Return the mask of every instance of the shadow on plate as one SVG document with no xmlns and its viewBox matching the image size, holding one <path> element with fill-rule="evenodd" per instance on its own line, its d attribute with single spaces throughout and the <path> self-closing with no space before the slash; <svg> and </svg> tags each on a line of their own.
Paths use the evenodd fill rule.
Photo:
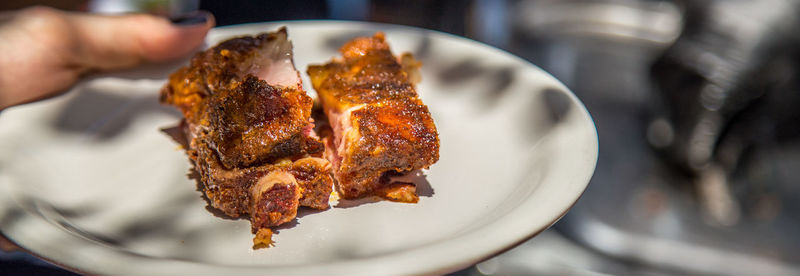
<svg viewBox="0 0 800 276">
<path fill-rule="evenodd" d="M 107 141 L 123 133 L 138 118 L 145 115 L 155 113 L 166 114 L 176 118 L 180 118 L 180 113 L 175 109 L 161 105 L 158 101 L 156 93 L 141 95 L 145 93 L 131 93 L 131 95 L 124 95 L 120 93 L 111 93 L 103 91 L 98 87 L 91 85 L 87 85 L 77 91 L 73 91 L 75 95 L 64 105 L 51 122 L 51 127 L 59 132 L 82 133 L 100 142 Z"/>
</svg>

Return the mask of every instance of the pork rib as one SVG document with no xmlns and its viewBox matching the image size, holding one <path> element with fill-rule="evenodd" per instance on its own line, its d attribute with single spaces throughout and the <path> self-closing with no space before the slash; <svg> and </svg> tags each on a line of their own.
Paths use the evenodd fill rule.
<svg viewBox="0 0 800 276">
<path fill-rule="evenodd" d="M 328 208 L 328 201 L 333 185 L 330 162 L 322 158 L 323 144 L 313 132 L 314 123 L 311 117 L 312 99 L 303 91 L 301 80 L 292 60 L 292 47 L 284 27 L 275 32 L 226 40 L 214 47 L 195 55 L 188 66 L 181 68 L 171 75 L 160 96 L 160 102 L 180 108 L 184 116 L 183 127 L 189 140 L 187 153 L 194 164 L 212 206 L 233 217 L 249 216 L 254 234 L 258 233 L 255 243 L 270 243 L 270 228 L 294 220 L 299 205 L 320 209 Z"/>
<path fill-rule="evenodd" d="M 378 33 L 371 37 L 357 38 L 345 44 L 340 50 L 343 57 L 322 65 L 313 65 L 308 68 L 308 73 L 333 130 L 333 137 L 327 139 L 326 157 L 331 161 L 339 193 L 345 200 L 374 195 L 401 202 L 415 202 L 419 199 L 412 183 L 390 183 L 391 176 L 429 167 L 439 159 L 439 143 L 438 134 L 429 110 L 420 100 L 413 84 L 419 79 L 418 68 L 420 64 L 408 53 L 398 59 L 392 54 L 383 34 Z"/>
</svg>

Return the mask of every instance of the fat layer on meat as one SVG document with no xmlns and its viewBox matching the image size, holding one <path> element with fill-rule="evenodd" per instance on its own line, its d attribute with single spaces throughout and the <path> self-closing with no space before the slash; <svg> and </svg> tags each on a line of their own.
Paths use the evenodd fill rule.
<svg viewBox="0 0 800 276">
<path fill-rule="evenodd" d="M 429 167 L 439 159 L 439 143 L 438 134 L 429 110 L 420 100 L 414 85 L 419 79 L 418 69 L 420 65 L 409 53 L 398 58 L 394 56 L 382 32 L 370 37 L 357 38 L 345 44 L 340 50 L 342 57 L 323 65 L 313 65 L 308 68 L 308 73 L 333 130 L 333 137 L 328 137 L 326 155 L 332 163 L 339 193 L 343 198 L 351 199 L 374 195 L 397 201 L 416 202 L 418 198 L 413 183 L 390 183 L 391 176 Z"/>
<path fill-rule="evenodd" d="M 312 99 L 303 91 L 300 77 L 292 62 L 292 47 L 284 27 L 275 32 L 229 39 L 194 56 L 189 65 L 175 71 L 161 92 L 160 101 L 178 108 L 184 115 L 183 128 L 189 141 L 186 151 L 200 176 L 204 191 L 212 206 L 233 217 L 249 216 L 254 233 L 295 219 L 298 206 L 326 209 L 333 184 L 330 163 L 322 158 L 323 144 L 313 132 L 313 121 L 311 117 Z"/>
</svg>

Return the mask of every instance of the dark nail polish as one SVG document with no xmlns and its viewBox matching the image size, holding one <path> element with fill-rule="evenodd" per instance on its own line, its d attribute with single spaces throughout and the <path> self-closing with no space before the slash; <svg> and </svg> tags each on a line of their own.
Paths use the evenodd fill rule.
<svg viewBox="0 0 800 276">
<path fill-rule="evenodd" d="M 193 25 L 205 24 L 208 20 L 208 13 L 200 11 L 195 11 L 180 15 L 175 17 L 171 17 L 170 20 L 174 25 L 188 26 Z"/>
</svg>

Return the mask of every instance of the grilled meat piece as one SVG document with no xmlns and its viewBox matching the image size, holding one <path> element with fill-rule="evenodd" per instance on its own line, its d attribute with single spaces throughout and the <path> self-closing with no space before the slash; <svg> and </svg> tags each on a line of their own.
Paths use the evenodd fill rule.
<svg viewBox="0 0 800 276">
<path fill-rule="evenodd" d="M 175 106 L 182 110 L 189 124 L 201 126 L 208 132 L 204 137 L 212 148 L 216 150 L 220 160 L 226 168 L 241 167 L 272 161 L 287 155 L 300 154 L 298 145 L 303 145 L 303 138 L 299 133 L 309 122 L 312 101 L 303 90 L 300 77 L 292 62 L 291 44 L 286 38 L 285 28 L 277 32 L 250 37 L 242 37 L 225 41 L 215 47 L 198 54 L 192 60 L 190 66 L 181 68 L 171 76 L 169 85 L 162 90 L 161 101 Z"/>
<path fill-rule="evenodd" d="M 233 217 L 249 215 L 254 232 L 259 234 L 255 242 L 263 242 L 264 236 L 268 239 L 272 232 L 268 228 L 288 222 L 296 217 L 298 205 L 326 210 L 333 183 L 330 163 L 322 158 L 323 144 L 313 131 L 314 125 L 311 117 L 312 99 L 303 91 L 300 77 L 292 62 L 292 44 L 287 38 L 287 31 L 283 28 L 276 32 L 230 39 L 193 57 L 189 66 L 181 68 L 171 75 L 167 84 L 161 91 L 160 102 L 180 108 L 184 116 L 183 128 L 188 139 L 187 153 L 194 164 L 212 206 Z"/>
<path fill-rule="evenodd" d="M 419 80 L 418 64 L 409 53 L 398 59 L 392 54 L 383 34 L 378 33 L 371 37 L 357 38 L 345 44 L 340 50 L 343 56 L 324 65 L 313 65 L 308 68 L 308 73 L 333 130 L 333 137 L 327 138 L 326 157 L 331 161 L 339 192 L 343 198 L 351 199 L 374 195 L 397 201 L 416 202 L 418 198 L 413 183 L 391 183 L 391 176 L 427 167 L 439 160 L 439 144 L 438 133 L 427 107 L 420 100 L 413 84 Z"/>
<path fill-rule="evenodd" d="M 295 205 L 305 206 L 317 209 L 328 209 L 328 200 L 332 189 L 331 166 L 329 162 L 321 157 L 307 156 L 296 160 L 288 159 L 282 159 L 277 162 L 256 166 L 228 169 L 221 165 L 214 151 L 200 139 L 193 139 L 190 144 L 189 154 L 204 184 L 206 196 L 211 200 L 212 206 L 233 217 L 250 214 L 252 222 L 255 219 L 250 211 L 253 204 L 253 185 L 262 185 L 269 174 L 280 172 L 293 176 L 291 182 L 300 195 Z M 286 221 L 293 219 L 295 215 L 291 215 Z M 283 222 L 273 224 L 278 226 Z M 290 184 L 288 181 L 283 184 Z"/>
</svg>

